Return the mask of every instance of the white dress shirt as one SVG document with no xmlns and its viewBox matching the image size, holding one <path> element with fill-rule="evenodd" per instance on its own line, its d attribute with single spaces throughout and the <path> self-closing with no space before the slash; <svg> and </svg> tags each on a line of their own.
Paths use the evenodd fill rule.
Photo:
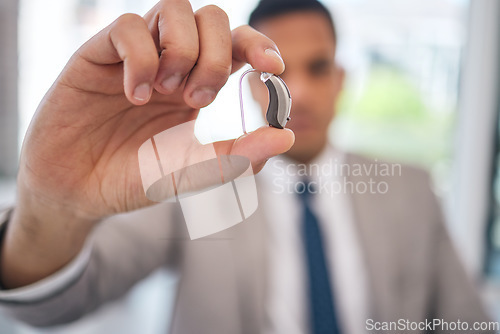
<svg viewBox="0 0 500 334">
<path fill-rule="evenodd" d="M 339 324 L 344 333 L 364 333 L 368 310 L 367 278 L 359 239 L 353 219 L 350 193 L 344 193 L 343 176 L 338 175 L 339 168 L 344 162 L 345 155 L 328 145 L 319 156 L 311 163 L 311 169 L 280 156 L 271 159 L 261 173 L 262 197 L 258 203 L 263 206 L 270 228 L 270 238 L 269 293 L 266 312 L 269 320 L 269 327 L 264 329 L 263 333 L 269 334 L 286 333 L 291 334 L 308 332 L 308 298 L 306 294 L 307 274 L 301 230 L 301 217 L 302 203 L 295 191 L 295 185 L 303 179 L 305 171 L 310 172 L 307 178 L 315 187 L 315 193 L 312 198 L 312 209 L 320 222 L 335 301 L 335 307 L 338 314 Z"/>
<path fill-rule="evenodd" d="M 288 333 L 307 333 L 308 331 L 305 258 L 300 231 L 300 218 L 302 206 L 298 197 L 292 190 L 301 177 L 301 166 L 281 156 L 270 160 L 259 176 L 262 196 L 259 201 L 270 224 L 269 267 L 269 293 L 266 312 L 269 321 L 262 332 L 266 334 Z M 313 198 L 312 209 L 316 213 L 322 229 L 335 298 L 335 305 L 342 330 L 346 333 L 366 333 L 365 324 L 368 314 L 367 280 L 360 246 L 353 219 L 350 196 L 341 191 L 334 193 L 325 190 L 334 182 L 343 182 L 341 177 L 330 172 L 335 170 L 334 164 L 342 164 L 345 155 L 328 145 L 312 164 L 321 168 L 319 173 L 314 172 L 307 176 L 310 181 L 314 182 L 318 191 Z M 13 301 L 26 302 L 40 300 L 62 290 L 81 274 L 89 260 L 91 252 L 91 241 L 88 241 L 78 256 L 65 267 L 52 275 L 36 283 L 22 288 L 0 291 L 0 301 Z"/>
</svg>

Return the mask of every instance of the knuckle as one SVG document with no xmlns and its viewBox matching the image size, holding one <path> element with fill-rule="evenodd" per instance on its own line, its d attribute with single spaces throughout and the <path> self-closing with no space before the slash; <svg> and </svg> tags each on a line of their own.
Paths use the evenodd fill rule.
<svg viewBox="0 0 500 334">
<path fill-rule="evenodd" d="M 115 26 L 122 27 L 130 26 L 132 24 L 143 21 L 142 17 L 137 14 L 131 13 L 125 13 L 127 14 L 122 14 L 115 22 Z"/>
<path fill-rule="evenodd" d="M 231 72 L 231 63 L 227 63 L 218 61 L 216 61 L 209 63 L 206 67 L 206 71 L 210 74 L 218 78 L 221 78 L 229 76 Z"/>
<path fill-rule="evenodd" d="M 159 59 L 153 55 L 155 53 L 146 53 L 132 53 L 127 57 L 128 63 L 136 69 L 140 69 L 141 73 L 146 76 L 150 75 L 156 72 L 159 65 Z"/>
<path fill-rule="evenodd" d="M 241 41 L 246 34 L 245 35 L 245 30 L 241 26 L 236 28 L 231 31 L 231 37 L 234 43 L 235 42 Z"/>
<path fill-rule="evenodd" d="M 255 32 L 257 31 L 255 29 L 248 25 L 241 25 L 234 29 L 233 30 L 233 34 L 242 35 Z"/>
<path fill-rule="evenodd" d="M 199 55 L 199 51 L 198 47 L 175 47 L 171 49 L 175 51 L 175 56 L 183 61 L 190 63 L 192 65 L 194 65 L 198 60 Z"/>
<path fill-rule="evenodd" d="M 156 54 L 157 53 L 150 52 L 146 54 L 141 54 L 142 58 L 141 60 L 145 67 L 148 67 L 154 69 L 158 67 L 159 65 L 159 59 Z"/>
<path fill-rule="evenodd" d="M 211 17 L 216 17 L 218 20 L 223 19 L 227 21 L 229 21 L 228 15 L 227 14 L 224 10 L 219 7 L 215 5 L 211 4 L 204 7 L 199 10 L 199 13 Z"/>
<path fill-rule="evenodd" d="M 253 44 L 258 41 L 263 41 L 267 42 L 272 41 L 268 37 L 249 26 L 245 25 L 234 29 L 231 33 L 232 39 L 237 42 L 244 44 Z"/>
</svg>

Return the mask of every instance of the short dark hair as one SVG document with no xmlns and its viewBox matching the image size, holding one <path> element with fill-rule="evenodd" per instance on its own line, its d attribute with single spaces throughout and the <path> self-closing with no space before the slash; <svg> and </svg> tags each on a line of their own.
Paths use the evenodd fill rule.
<svg viewBox="0 0 500 334">
<path fill-rule="evenodd" d="M 262 21 L 284 14 L 295 12 L 303 11 L 316 12 L 324 15 L 330 23 L 332 30 L 335 43 L 337 40 L 336 30 L 333 18 L 330 11 L 320 2 L 316 0 L 260 0 L 256 8 L 252 12 L 249 18 L 249 25 L 254 28 Z"/>
</svg>

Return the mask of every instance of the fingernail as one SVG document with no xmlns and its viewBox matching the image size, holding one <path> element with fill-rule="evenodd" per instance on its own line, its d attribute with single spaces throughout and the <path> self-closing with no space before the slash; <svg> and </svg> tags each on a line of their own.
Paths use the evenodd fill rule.
<svg viewBox="0 0 500 334">
<path fill-rule="evenodd" d="M 284 62 L 282 58 L 278 52 L 276 50 L 272 49 L 266 49 L 265 52 L 265 54 L 271 56 L 280 61 L 285 67 Z"/>
<path fill-rule="evenodd" d="M 198 88 L 200 89 L 196 89 L 192 94 L 191 97 L 193 101 L 196 105 L 201 107 L 209 104 L 214 100 L 216 96 L 216 92 L 212 89 L 208 88 Z"/>
<path fill-rule="evenodd" d="M 150 94 L 150 87 L 149 83 L 142 83 L 135 88 L 133 95 L 136 100 L 140 101 L 144 101 L 148 99 Z"/>
<path fill-rule="evenodd" d="M 163 81 L 161 85 L 162 85 L 163 88 L 169 92 L 172 92 L 179 87 L 181 83 L 183 78 L 181 75 L 177 73 L 172 75 Z"/>
</svg>

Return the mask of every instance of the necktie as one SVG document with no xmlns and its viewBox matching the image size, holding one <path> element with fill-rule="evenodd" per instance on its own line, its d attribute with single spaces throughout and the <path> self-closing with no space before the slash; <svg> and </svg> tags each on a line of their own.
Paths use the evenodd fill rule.
<svg viewBox="0 0 500 334">
<path fill-rule="evenodd" d="M 311 334 L 336 334 L 340 332 L 334 306 L 333 296 L 323 243 L 320 226 L 317 218 L 311 209 L 311 202 L 313 190 L 308 182 L 299 183 L 302 187 L 297 187 L 298 193 L 303 205 L 302 222 L 302 231 L 306 263 L 308 283 L 307 288 L 309 299 L 309 314 Z"/>
</svg>

